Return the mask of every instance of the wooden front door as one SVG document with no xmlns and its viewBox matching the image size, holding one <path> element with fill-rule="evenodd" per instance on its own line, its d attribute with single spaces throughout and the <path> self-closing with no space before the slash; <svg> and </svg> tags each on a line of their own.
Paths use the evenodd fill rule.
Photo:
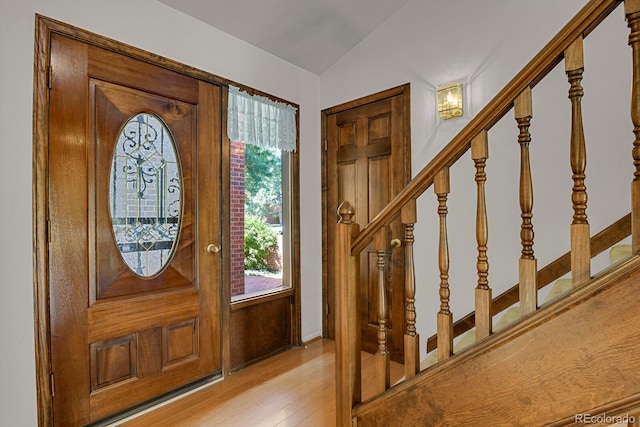
<svg viewBox="0 0 640 427">
<path fill-rule="evenodd" d="M 404 85 L 323 111 L 323 126 L 326 148 L 323 171 L 325 184 L 324 191 L 325 228 L 323 250 L 323 260 L 325 275 L 325 335 L 333 339 L 335 329 L 333 307 L 335 296 L 332 262 L 326 262 L 333 253 L 331 246 L 334 241 L 334 225 L 337 221 L 336 211 L 341 202 L 347 199 L 355 209 L 355 221 L 362 227 L 369 223 L 406 184 L 410 178 L 409 112 L 409 85 Z M 391 239 L 403 239 L 403 226 L 398 221 L 390 226 L 387 255 L 387 300 L 389 304 L 387 326 L 390 330 L 388 336 L 391 358 L 397 361 L 403 361 L 404 293 L 404 247 L 392 248 L 390 244 Z M 377 311 L 378 291 L 377 253 L 372 244 L 361 254 L 360 267 L 360 313 L 363 351 L 375 353 L 378 347 L 377 337 L 378 325 Z"/>
<path fill-rule="evenodd" d="M 220 258 L 217 252 L 220 239 L 220 87 L 188 76 L 54 33 L 50 49 L 49 165 L 48 169 L 50 325 L 51 361 L 53 376 L 53 417 L 55 425 L 80 425 L 108 416 L 221 371 L 220 324 Z"/>
</svg>

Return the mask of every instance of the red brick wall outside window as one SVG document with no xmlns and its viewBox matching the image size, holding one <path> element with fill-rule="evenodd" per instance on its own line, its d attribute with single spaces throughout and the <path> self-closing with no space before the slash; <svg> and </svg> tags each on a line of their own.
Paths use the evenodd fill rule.
<svg viewBox="0 0 640 427">
<path fill-rule="evenodd" d="M 231 292 L 232 296 L 241 295 L 245 293 L 244 259 L 244 236 L 245 176 L 245 144 L 242 142 L 232 142 L 231 145 L 231 251 Z"/>
</svg>

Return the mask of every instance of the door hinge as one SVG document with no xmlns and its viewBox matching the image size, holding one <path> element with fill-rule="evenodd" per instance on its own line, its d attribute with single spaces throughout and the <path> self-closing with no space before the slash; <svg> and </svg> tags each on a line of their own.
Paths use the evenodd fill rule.
<svg viewBox="0 0 640 427">
<path fill-rule="evenodd" d="M 324 151 L 328 151 L 328 143 L 327 139 L 325 139 L 323 145 L 323 147 Z"/>
<path fill-rule="evenodd" d="M 50 220 L 47 219 L 46 224 L 46 238 L 47 242 L 51 243 L 51 229 Z"/>
<path fill-rule="evenodd" d="M 329 308 L 329 304 L 325 304 L 325 316 L 328 316 L 330 311 Z"/>
<path fill-rule="evenodd" d="M 51 390 L 51 396 L 54 397 L 55 395 L 55 389 L 54 374 L 52 373 L 50 374 Z"/>
<path fill-rule="evenodd" d="M 52 72 L 52 66 L 50 65 L 48 66 L 47 77 L 47 84 L 49 89 L 53 88 L 52 87 L 52 77 L 53 79 Z"/>
</svg>

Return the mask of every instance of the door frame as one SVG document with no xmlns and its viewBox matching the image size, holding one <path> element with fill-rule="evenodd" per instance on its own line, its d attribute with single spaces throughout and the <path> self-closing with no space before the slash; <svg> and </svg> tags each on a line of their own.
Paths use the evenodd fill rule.
<svg viewBox="0 0 640 427">
<path fill-rule="evenodd" d="M 331 312 L 329 302 L 328 275 L 328 226 L 337 222 L 337 212 L 328 212 L 328 149 L 327 132 L 328 116 L 396 96 L 402 96 L 404 100 L 403 104 L 404 134 L 401 140 L 403 153 L 403 178 L 406 184 L 411 180 L 411 137 L 410 116 L 411 112 L 410 95 L 410 83 L 401 85 L 331 107 L 321 111 L 321 153 L 322 223 L 322 324 L 323 338 L 335 339 L 335 328 L 334 313 Z M 361 228 L 367 224 L 360 224 Z"/>
<path fill-rule="evenodd" d="M 222 90 L 221 118 L 223 125 L 221 144 L 222 163 L 220 167 L 221 179 L 221 226 L 222 232 L 221 297 L 222 372 L 224 376 L 230 372 L 229 348 L 230 290 L 230 168 L 229 159 L 230 150 L 225 130 L 228 86 L 233 85 L 250 94 L 255 94 L 296 106 L 296 121 L 298 128 L 297 151 L 293 153 L 291 164 L 292 217 L 291 222 L 292 231 L 291 270 L 292 283 L 289 292 L 294 306 L 291 312 L 291 331 L 294 345 L 301 345 L 300 242 L 299 205 L 299 105 L 272 95 L 158 55 L 42 15 L 35 13 L 35 28 L 32 149 L 33 154 L 32 169 L 32 207 L 34 290 L 34 322 L 38 426 L 53 426 L 53 407 L 52 403 L 54 386 L 51 358 L 49 287 L 49 221 L 48 217 L 49 163 L 49 116 L 50 42 L 52 34 L 58 34 L 135 59 L 165 68 L 202 81 L 220 86 Z"/>
</svg>

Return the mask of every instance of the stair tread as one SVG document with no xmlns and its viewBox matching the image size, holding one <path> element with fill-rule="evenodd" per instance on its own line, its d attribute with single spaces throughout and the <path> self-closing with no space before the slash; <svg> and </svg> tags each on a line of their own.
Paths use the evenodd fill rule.
<svg viewBox="0 0 640 427">
<path fill-rule="evenodd" d="M 632 249 L 631 245 L 626 244 L 624 245 L 617 245 L 611 248 L 609 253 L 610 259 L 611 264 L 615 264 L 632 255 Z"/>
</svg>

